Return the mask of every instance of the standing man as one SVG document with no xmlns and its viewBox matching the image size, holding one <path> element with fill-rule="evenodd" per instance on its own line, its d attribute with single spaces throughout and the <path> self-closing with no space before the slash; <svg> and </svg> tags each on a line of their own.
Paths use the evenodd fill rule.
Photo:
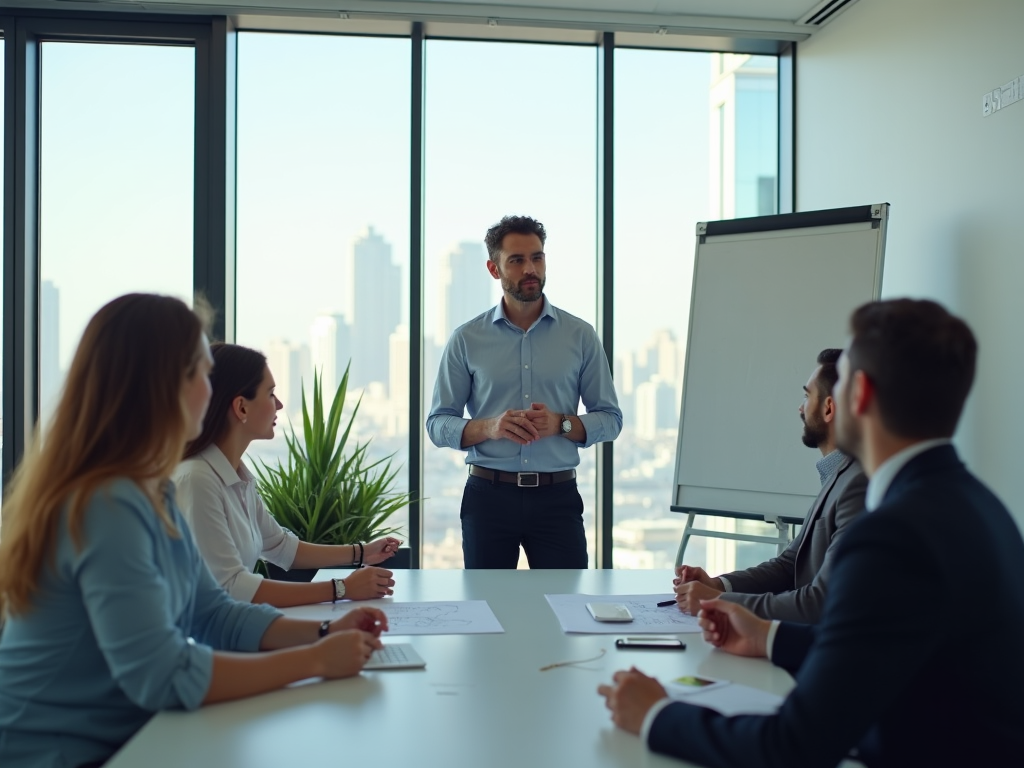
<svg viewBox="0 0 1024 768">
<path fill-rule="evenodd" d="M 835 439 L 836 410 L 833 389 L 838 377 L 836 364 L 843 350 L 826 348 L 817 356 L 817 366 L 804 386 L 804 397 L 798 412 L 804 424 L 802 440 L 805 446 L 818 449 L 822 456 L 816 464 L 822 487 L 806 516 L 800 533 L 781 555 L 757 566 L 712 578 L 702 568 L 683 565 L 676 568 L 675 590 L 680 610 L 697 615 L 701 601 L 718 597 L 745 606 L 762 618 L 777 619 L 814 624 L 820 619 L 835 551 L 845 529 L 863 510 L 868 480 L 858 462 L 837 449 Z"/>
<path fill-rule="evenodd" d="M 867 511 L 844 536 L 837 555 L 823 619 L 817 627 L 761 620 L 739 605 L 719 600 L 704 601 L 700 617 L 706 640 L 732 654 L 767 657 L 794 675 L 797 683 L 775 716 L 726 716 L 682 702 L 670 703 L 660 683 L 635 670 L 616 672 L 613 685 L 600 687 L 617 726 L 641 735 L 652 750 L 708 766 L 836 766 L 855 748 L 857 759 L 870 766 L 1020 766 L 1024 748 L 1020 703 L 1024 682 L 1024 574 L 1024 540 L 1004 505 L 963 465 L 950 441 L 975 374 L 976 342 L 968 326 L 934 302 L 905 299 L 867 304 L 853 313 L 850 342 L 839 362 L 837 443 L 858 458 L 868 475 Z"/>
<path fill-rule="evenodd" d="M 435 446 L 467 451 L 469 471 L 461 511 L 465 568 L 516 568 L 521 544 L 532 568 L 587 568 L 588 562 L 582 500 L 577 488 L 575 468 L 579 463 L 579 449 L 617 437 L 623 425 L 606 355 L 592 326 L 549 303 L 543 293 L 546 280 L 545 229 L 541 223 L 525 216 L 507 216 L 487 231 L 488 272 L 502 284 L 503 298 L 496 307 L 455 329 L 444 351 L 425 428 Z M 581 399 L 587 413 L 576 415 Z"/>
</svg>

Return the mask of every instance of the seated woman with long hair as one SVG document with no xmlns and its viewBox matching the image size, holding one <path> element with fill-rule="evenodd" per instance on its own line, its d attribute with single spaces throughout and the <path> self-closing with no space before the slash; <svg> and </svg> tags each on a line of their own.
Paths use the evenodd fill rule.
<svg viewBox="0 0 1024 768">
<path fill-rule="evenodd" d="M 257 491 L 255 479 L 241 458 L 254 439 L 272 439 L 281 402 L 275 395 L 275 381 L 262 353 L 234 344 L 215 343 L 210 346 L 214 364 L 211 380 L 213 392 L 201 435 L 186 446 L 186 460 L 173 472 L 179 506 L 190 524 L 198 546 L 217 582 L 236 599 L 284 607 L 344 599 L 371 599 L 393 594 L 393 572 L 379 567 L 359 568 L 346 578 L 312 583 L 297 583 L 265 579 L 252 571 L 260 557 L 284 568 L 317 568 L 380 563 L 391 557 L 402 542 L 390 537 L 359 545 L 320 545 L 301 541 L 292 533 L 284 530 L 267 511 Z"/>
<path fill-rule="evenodd" d="M 272 607 L 235 601 L 213 580 L 178 509 L 169 476 L 182 457 L 185 443 L 199 434 L 210 395 L 208 376 L 212 362 L 200 318 L 179 299 L 134 293 L 109 302 L 90 320 L 74 357 L 60 401 L 43 436 L 26 452 L 4 497 L 4 528 L 0 548 L 0 607 L 6 619 L 0 638 L 0 766 L 100 766 L 160 709 L 186 708 L 248 696 L 311 677 L 339 678 L 357 674 L 374 649 L 387 622 L 383 612 L 361 607 L 330 623 L 289 619 Z"/>
</svg>

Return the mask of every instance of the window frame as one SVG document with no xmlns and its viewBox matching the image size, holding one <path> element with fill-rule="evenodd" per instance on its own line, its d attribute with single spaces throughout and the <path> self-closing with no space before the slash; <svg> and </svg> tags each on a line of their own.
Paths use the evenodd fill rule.
<svg viewBox="0 0 1024 768">
<path fill-rule="evenodd" d="M 476 26 L 395 18 L 313 28 L 315 21 L 273 16 L 192 16 L 167 14 L 12 10 L 0 15 L 0 34 L 4 39 L 3 300 L 2 361 L 3 479 L 6 483 L 29 442 L 38 416 L 39 311 L 39 167 L 40 43 L 53 41 L 192 46 L 195 50 L 194 288 L 208 300 L 216 312 L 212 336 L 230 341 L 235 339 L 237 34 L 244 31 L 408 38 L 411 50 L 409 79 L 411 84 L 409 213 L 410 343 L 408 490 L 418 499 L 423 489 L 423 430 L 414 426 L 424 422 L 423 320 L 424 298 L 424 173 L 425 43 L 430 38 L 486 42 L 524 42 L 595 47 L 598 51 L 598 153 L 597 329 L 610 362 L 614 360 L 614 56 L 616 47 L 751 53 L 778 57 L 779 108 L 777 197 L 779 213 L 792 211 L 795 198 L 795 58 L 797 37 L 780 33 L 778 39 L 728 39 L 718 36 L 665 39 L 648 44 L 641 33 L 551 28 L 483 30 Z M 613 568 L 613 442 L 598 447 L 595 566 Z M 410 505 L 408 538 L 412 567 L 420 567 L 423 541 L 423 506 L 416 500 Z"/>
</svg>

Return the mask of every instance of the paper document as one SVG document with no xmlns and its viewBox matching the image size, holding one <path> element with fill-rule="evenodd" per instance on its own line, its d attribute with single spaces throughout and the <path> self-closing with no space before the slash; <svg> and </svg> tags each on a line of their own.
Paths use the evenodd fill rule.
<svg viewBox="0 0 1024 768">
<path fill-rule="evenodd" d="M 691 704 L 712 709 L 728 716 L 743 714 L 774 714 L 780 707 L 783 697 L 748 686 L 723 680 L 714 680 L 697 676 L 685 676 L 674 680 L 666 681 L 665 688 L 671 698 Z"/>
<path fill-rule="evenodd" d="M 379 608 L 387 615 L 389 626 L 388 636 L 405 635 L 437 635 L 503 633 L 503 628 L 485 600 L 438 602 L 395 602 L 385 599 L 354 602 L 349 601 L 300 606 L 281 609 L 287 617 L 320 620 L 338 618 L 354 608 L 365 606 Z"/>
<path fill-rule="evenodd" d="M 565 633 L 614 634 L 668 634 L 701 632 L 696 617 L 683 613 L 674 605 L 658 608 L 657 602 L 665 600 L 665 595 L 607 595 L 562 594 L 545 596 Z M 585 607 L 588 602 L 624 604 L 633 616 L 633 622 L 612 624 L 597 622 Z"/>
</svg>

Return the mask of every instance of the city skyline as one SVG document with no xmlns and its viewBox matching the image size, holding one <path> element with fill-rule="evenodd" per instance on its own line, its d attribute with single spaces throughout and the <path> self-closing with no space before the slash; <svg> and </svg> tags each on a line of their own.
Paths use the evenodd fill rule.
<svg viewBox="0 0 1024 768">
<path fill-rule="evenodd" d="M 409 230 L 409 47 L 400 39 L 261 34 L 239 34 L 235 278 L 235 341 L 265 352 L 290 413 L 298 410 L 303 382 L 317 366 L 334 384 L 348 359 L 363 399 L 356 428 L 378 454 L 407 465 L 409 429 L 422 435 L 423 424 L 409 424 L 409 357 L 413 344 L 423 344 L 424 407 L 428 404 L 441 348 L 454 327 L 497 303 L 501 286 L 486 273 L 483 233 L 504 214 L 531 214 L 547 226 L 548 282 L 545 295 L 555 305 L 596 326 L 599 315 L 600 236 L 597 52 L 589 47 L 427 40 L 422 242 L 414 255 Z M 614 448 L 615 562 L 666 562 L 672 555 L 666 530 L 683 525 L 678 515 L 668 514 L 696 222 L 773 210 L 775 169 L 774 58 L 624 49 L 616 52 L 614 301 L 613 370 L 627 422 Z M 60 332 L 41 335 L 40 365 L 54 355 L 64 369 L 88 317 L 106 300 L 129 290 L 154 290 L 191 300 L 194 61 L 185 49 L 45 42 L 43 59 L 41 276 L 59 290 L 58 312 L 43 319 Z M 465 476 L 464 454 L 426 447 L 422 455 L 424 550 L 457 563 L 459 552 L 441 546 L 458 527 L 458 492 Z M 481 114 L 479 105 L 495 82 L 512 82 L 542 72 L 545 84 L 532 98 L 533 120 Z M 581 455 L 580 482 L 592 544 L 596 501 L 596 455 L 590 449 Z M 422 339 L 410 338 L 410 262 L 423 258 Z M 252 445 L 253 458 L 280 456 L 282 429 L 277 439 Z M 100 116 L 74 132 L 61 130 L 96 105 Z M 161 68 L 159 89 L 146 89 L 155 68 Z M 82 77 L 95 85 L 85 102 Z"/>
</svg>

